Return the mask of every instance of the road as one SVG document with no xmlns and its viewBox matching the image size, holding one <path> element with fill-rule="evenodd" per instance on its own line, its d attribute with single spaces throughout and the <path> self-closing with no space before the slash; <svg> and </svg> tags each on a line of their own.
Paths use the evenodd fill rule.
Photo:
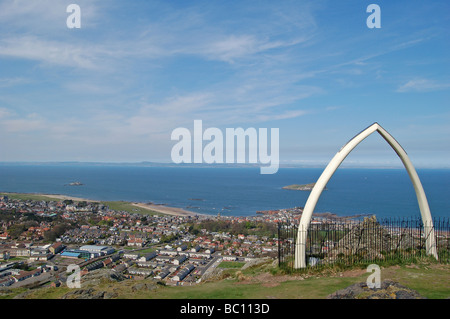
<svg viewBox="0 0 450 319">
<path fill-rule="evenodd" d="M 215 255 L 214 256 L 210 262 L 206 265 L 202 271 L 201 276 L 201 278 L 202 280 L 208 278 L 213 272 L 217 266 L 221 263 L 223 259 L 221 255 L 220 256 L 217 252 L 213 254 Z"/>
</svg>

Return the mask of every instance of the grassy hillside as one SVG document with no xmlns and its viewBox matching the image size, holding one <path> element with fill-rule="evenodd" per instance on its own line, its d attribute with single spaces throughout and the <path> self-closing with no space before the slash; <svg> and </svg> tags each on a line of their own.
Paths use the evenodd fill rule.
<svg viewBox="0 0 450 319">
<path fill-rule="evenodd" d="M 114 298 L 125 299 L 267 299 L 324 299 L 330 294 L 353 284 L 366 281 L 369 274 L 365 269 L 355 269 L 344 271 L 338 271 L 330 270 L 325 273 L 287 275 L 281 273 L 270 262 L 256 267 L 246 269 L 235 267 L 224 269 L 216 279 L 193 286 L 180 286 L 176 287 L 157 284 L 151 279 L 139 280 L 127 280 L 116 282 L 106 279 L 88 282 L 82 280 L 82 290 L 92 289 L 91 295 L 101 292 Z M 450 297 L 450 265 L 430 264 L 423 264 L 419 265 L 393 266 L 381 269 L 381 280 L 391 279 L 416 291 L 423 296 L 432 299 L 444 299 Z M 49 287 L 32 290 L 25 294 L 21 298 L 42 299 L 58 299 L 68 293 L 74 293 L 74 289 L 64 287 L 54 288 Z M 4 294 L 0 294 L 0 298 L 12 298 L 25 290 L 21 289 Z"/>
</svg>

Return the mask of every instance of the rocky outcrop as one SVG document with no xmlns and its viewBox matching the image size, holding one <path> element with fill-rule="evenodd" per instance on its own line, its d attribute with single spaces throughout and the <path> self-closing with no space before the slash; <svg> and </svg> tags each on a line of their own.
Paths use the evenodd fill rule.
<svg viewBox="0 0 450 319">
<path fill-rule="evenodd" d="M 328 299 L 427 299 L 422 296 L 416 291 L 406 287 L 396 282 L 390 280 L 386 280 L 381 283 L 381 288 L 369 288 L 365 282 L 355 284 L 350 286 L 346 288 L 335 292 L 326 297 Z"/>
<path fill-rule="evenodd" d="M 114 292 L 101 291 L 96 289 L 100 284 L 105 283 L 113 283 L 122 281 L 125 279 L 122 274 L 118 274 L 110 269 L 99 269 L 90 272 L 83 276 L 81 280 L 81 289 L 74 289 L 65 294 L 61 299 L 108 299 L 117 298 L 118 294 Z"/>
<path fill-rule="evenodd" d="M 157 284 L 152 282 L 153 283 L 148 283 L 149 282 L 145 283 L 139 283 L 131 287 L 132 292 L 143 291 L 148 291 L 157 289 Z"/>
<path fill-rule="evenodd" d="M 96 291 L 93 287 L 88 289 L 77 289 L 69 292 L 62 297 L 62 299 L 108 299 L 117 298 L 119 294 L 112 292 L 100 291 Z"/>
<path fill-rule="evenodd" d="M 385 258 L 384 254 L 400 249 L 404 250 L 414 246 L 414 238 L 409 233 L 403 233 L 401 232 L 394 235 L 379 223 L 374 216 L 373 217 L 365 218 L 364 221 L 352 227 L 350 231 L 342 238 L 338 242 L 328 253 L 326 259 L 328 262 L 332 262 L 339 258 L 350 256 L 358 256 L 363 257 L 366 259 L 374 259 L 382 260 Z"/>
<path fill-rule="evenodd" d="M 264 257 L 262 258 L 256 258 L 251 260 L 247 262 L 246 263 L 241 269 L 241 270 L 245 270 L 249 268 L 258 266 L 270 262 L 268 261 L 272 261 L 272 258 L 268 257 Z"/>
</svg>

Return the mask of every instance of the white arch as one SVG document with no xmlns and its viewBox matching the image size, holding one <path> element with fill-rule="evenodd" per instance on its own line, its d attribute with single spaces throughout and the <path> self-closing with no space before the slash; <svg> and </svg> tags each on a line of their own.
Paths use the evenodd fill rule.
<svg viewBox="0 0 450 319">
<path fill-rule="evenodd" d="M 438 259 L 433 226 L 430 210 L 426 196 L 418 175 L 407 154 L 398 142 L 385 130 L 376 122 L 357 135 L 346 144 L 341 149 L 333 158 L 329 163 L 317 181 L 311 192 L 305 205 L 299 225 L 296 243 L 294 268 L 306 268 L 306 262 L 305 258 L 307 233 L 313 212 L 321 194 L 331 177 L 343 161 L 354 148 L 362 141 L 374 132 L 378 132 L 394 150 L 400 158 L 409 175 L 415 190 L 423 223 L 426 240 L 426 253 Z"/>
</svg>

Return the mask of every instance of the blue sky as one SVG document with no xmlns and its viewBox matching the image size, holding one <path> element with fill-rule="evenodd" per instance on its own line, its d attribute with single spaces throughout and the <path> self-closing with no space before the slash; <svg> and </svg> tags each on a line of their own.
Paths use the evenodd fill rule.
<svg viewBox="0 0 450 319">
<path fill-rule="evenodd" d="M 170 162 L 170 152 L 175 142 L 170 139 L 171 132 L 178 127 L 192 128 L 194 119 L 202 119 L 204 127 L 280 128 L 280 160 L 281 164 L 325 165 L 352 136 L 377 121 L 401 143 L 417 167 L 450 167 L 450 150 L 449 1 L 198 1 L 186 0 L 182 1 L 18 0 L 1 0 L 0 7 L 0 161 L 82 161 L 125 162 L 155 161 Z M 345 160 L 346 165 L 400 166 L 400 162 L 388 145 L 378 136 L 370 136 Z M 373 2 L 381 7 L 381 29 L 368 29 L 366 7 Z M 81 7 L 81 29 L 68 29 L 66 8 L 72 2 Z"/>
</svg>

